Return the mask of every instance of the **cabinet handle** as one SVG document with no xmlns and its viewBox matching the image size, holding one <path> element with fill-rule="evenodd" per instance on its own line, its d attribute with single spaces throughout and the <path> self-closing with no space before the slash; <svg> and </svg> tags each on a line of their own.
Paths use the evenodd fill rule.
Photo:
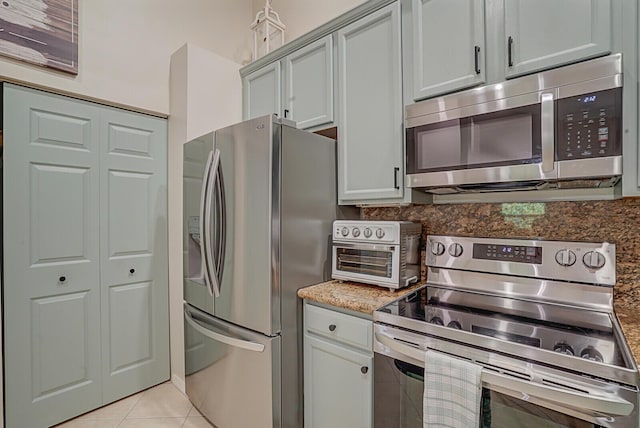
<svg viewBox="0 0 640 428">
<path fill-rule="evenodd" d="M 59 278 L 59 282 L 62 283 L 64 283 L 66 280 L 66 276 L 60 276 Z"/>
<path fill-rule="evenodd" d="M 508 39 L 508 66 L 511 67 L 513 66 L 513 37 L 509 36 Z"/>
<path fill-rule="evenodd" d="M 398 183 L 399 181 L 398 179 L 399 167 L 394 167 L 394 187 L 395 189 L 399 189 L 400 187 Z"/>
<path fill-rule="evenodd" d="M 366 366 L 362 366 L 360 370 L 362 374 L 367 374 L 368 372 L 368 367 Z"/>
<path fill-rule="evenodd" d="M 135 269 L 133 268 L 132 267 L 129 271 L 129 272 L 132 276 L 135 272 Z"/>
<path fill-rule="evenodd" d="M 336 330 L 336 325 L 334 324 L 330 324 L 328 328 L 330 329 L 328 330 L 332 332 Z"/>
<path fill-rule="evenodd" d="M 284 112 L 284 118 L 288 118 L 289 114 L 289 110 L 287 109 L 285 109 Z"/>
<path fill-rule="evenodd" d="M 479 46 L 475 46 L 474 50 L 475 72 L 476 74 L 480 74 L 481 72 L 479 62 L 480 47 Z"/>
</svg>

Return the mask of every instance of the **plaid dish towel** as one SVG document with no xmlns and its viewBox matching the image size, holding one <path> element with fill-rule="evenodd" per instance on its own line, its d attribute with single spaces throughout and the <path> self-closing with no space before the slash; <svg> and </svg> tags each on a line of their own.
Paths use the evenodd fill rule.
<svg viewBox="0 0 640 428">
<path fill-rule="evenodd" d="M 425 357 L 423 409 L 423 428 L 467 428 L 479 426 L 480 404 L 482 388 L 481 379 L 482 367 L 476 364 L 432 351 L 427 351 Z"/>
</svg>

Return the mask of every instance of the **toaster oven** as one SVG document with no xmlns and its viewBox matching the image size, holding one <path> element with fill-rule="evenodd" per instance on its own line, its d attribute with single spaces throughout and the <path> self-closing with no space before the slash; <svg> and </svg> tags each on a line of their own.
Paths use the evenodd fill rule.
<svg viewBox="0 0 640 428">
<path fill-rule="evenodd" d="M 333 226 L 332 271 L 332 279 L 352 281 L 386 287 L 393 290 L 405 287 L 420 280 L 420 250 L 421 224 L 417 223 L 398 221 L 359 221 L 335 220 Z"/>
</svg>

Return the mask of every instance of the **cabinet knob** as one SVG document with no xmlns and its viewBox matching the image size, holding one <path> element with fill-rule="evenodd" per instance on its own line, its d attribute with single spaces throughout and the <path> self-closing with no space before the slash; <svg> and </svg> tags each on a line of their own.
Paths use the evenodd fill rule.
<svg viewBox="0 0 640 428">
<path fill-rule="evenodd" d="M 334 324 L 330 324 L 328 328 L 330 329 L 328 330 L 332 332 L 336 330 L 336 325 Z"/>
<path fill-rule="evenodd" d="M 369 369 L 368 368 L 367 366 L 362 366 L 361 369 L 360 368 L 362 374 L 367 374 Z"/>
<path fill-rule="evenodd" d="M 132 267 L 129 271 L 129 273 L 133 275 L 135 273 L 135 269 L 133 268 Z"/>
<path fill-rule="evenodd" d="M 59 278 L 59 282 L 62 283 L 64 283 L 66 280 L 66 276 L 60 276 Z"/>
</svg>

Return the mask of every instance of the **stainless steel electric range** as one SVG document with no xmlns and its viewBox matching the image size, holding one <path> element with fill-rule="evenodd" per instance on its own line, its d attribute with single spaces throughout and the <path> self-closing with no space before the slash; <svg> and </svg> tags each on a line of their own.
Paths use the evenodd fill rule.
<svg viewBox="0 0 640 428">
<path fill-rule="evenodd" d="M 375 311 L 374 374 L 375 427 L 422 427 L 422 398 L 425 351 L 431 350 L 474 362 L 482 367 L 482 397 L 479 427 L 594 427 L 629 428 L 638 426 L 638 371 L 613 310 L 613 287 L 615 283 L 615 244 L 436 236 L 429 236 L 426 249 L 428 270 L 427 285 L 409 296 L 402 298 Z"/>
</svg>

